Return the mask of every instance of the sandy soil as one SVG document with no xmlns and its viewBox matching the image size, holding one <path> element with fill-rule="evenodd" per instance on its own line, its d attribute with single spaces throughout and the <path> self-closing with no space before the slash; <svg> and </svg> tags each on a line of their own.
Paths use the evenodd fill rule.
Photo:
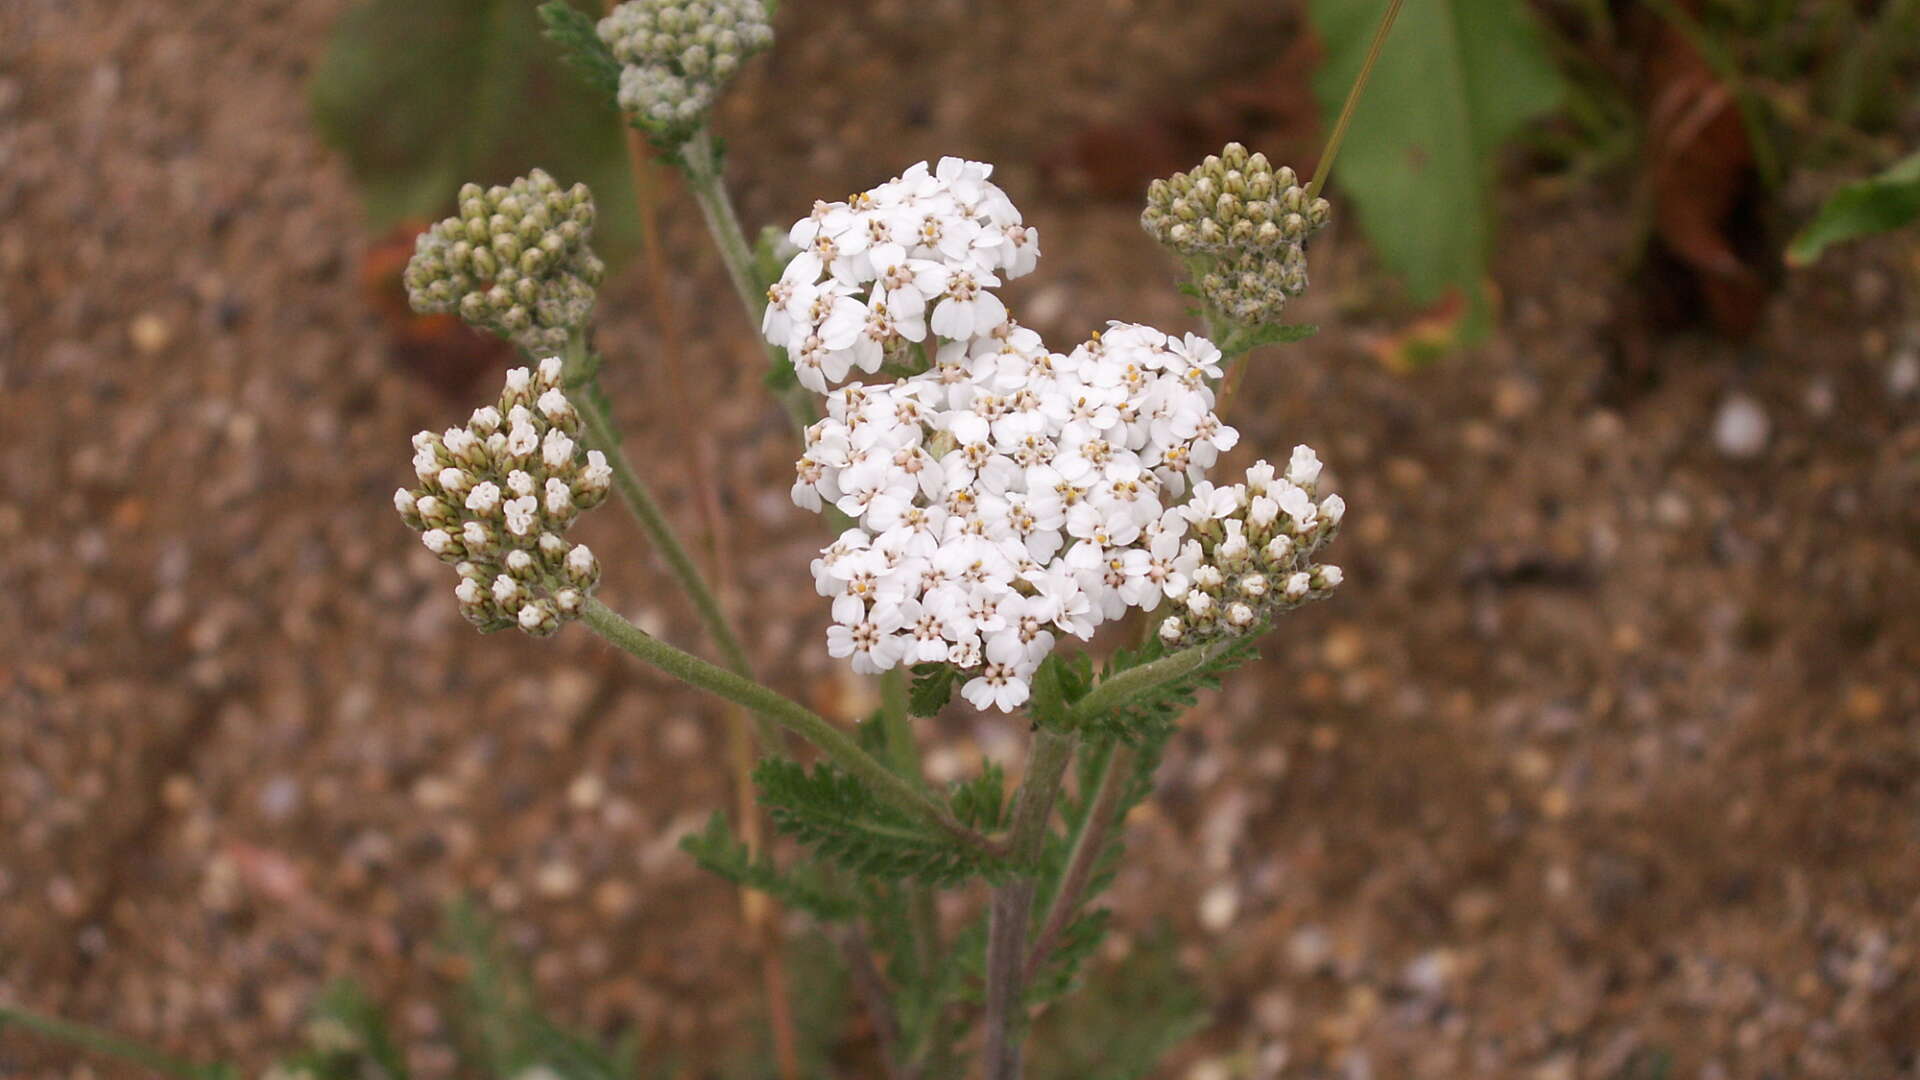
<svg viewBox="0 0 1920 1080">
<path fill-rule="evenodd" d="M 1357 232 L 1338 224 L 1315 254 L 1316 288 L 1301 313 L 1327 331 L 1256 368 L 1234 418 L 1249 449 L 1317 445 L 1350 506 L 1341 596 L 1286 619 L 1259 664 L 1198 711 L 1165 764 L 1162 796 L 1130 821 L 1136 855 L 1114 895 L 1123 936 L 1169 914 L 1216 1019 L 1167 1072 L 1235 1054 L 1252 1076 L 1620 1078 L 1669 1053 L 1674 1076 L 1868 1079 L 1920 1074 L 1920 411 L 1909 376 L 1920 357 L 1912 241 L 1864 245 L 1791 278 L 1750 346 L 1683 337 L 1658 342 L 1659 386 L 1621 407 L 1595 396 L 1628 217 L 1624 195 L 1531 183 L 1507 185 L 1503 328 L 1488 342 L 1412 375 L 1383 370 L 1367 346 L 1393 326 Z M 396 365 L 355 281 L 367 240 L 347 177 L 309 133 L 303 87 L 340 0 L 149 4 L 15 0 L 0 6 L 0 899 L 0 995 L 185 1051 L 263 1065 L 329 977 L 365 978 L 424 1046 L 443 1035 L 430 942 L 443 900 L 470 889 L 500 916 L 559 1013 L 590 1026 L 632 1025 L 697 1063 L 755 1010 L 732 894 L 677 854 L 676 837 L 729 799 L 719 715 L 575 629 L 548 643 L 471 634 L 447 599 L 448 576 L 394 519 L 386 495 L 407 476 L 408 435 L 469 409 Z M 1292 19 L 1246 1 L 1194 13 L 1169 0 L 1061 3 L 1033 22 L 948 2 L 786 6 L 781 49 L 754 70 L 722 119 L 746 218 L 780 222 L 932 153 L 984 155 L 1045 236 L 1046 259 L 1012 301 L 1051 340 L 1072 340 L 1110 316 L 1180 326 L 1180 302 L 1130 203 L 1081 197 L 1042 169 L 1068 130 L 1125 119 L 1284 42 Z M 753 349 L 688 205 L 669 223 L 702 425 L 716 451 L 756 655 L 782 686 L 830 707 L 854 698 L 816 644 L 826 613 L 797 586 L 818 525 L 785 501 L 789 437 L 755 385 Z M 601 299 L 610 384 L 643 465 L 690 528 L 683 420 L 659 389 L 643 281 L 631 272 Z M 639 539 L 611 512 L 581 527 L 608 565 L 604 596 L 665 634 L 697 640 Z M 1018 725 L 956 713 L 925 733 L 942 769 L 1019 755 Z M 1772 427 L 1760 454 L 1733 461 L 1714 447 L 1715 409 L 1733 392 L 1757 401 Z M 0 1073 L 84 1075 L 75 1057 L 1 1034 Z"/>
</svg>

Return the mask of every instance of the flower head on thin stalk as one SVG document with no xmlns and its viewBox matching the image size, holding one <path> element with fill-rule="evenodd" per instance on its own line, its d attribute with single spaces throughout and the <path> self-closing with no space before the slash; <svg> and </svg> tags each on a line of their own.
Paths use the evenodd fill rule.
<svg viewBox="0 0 1920 1080">
<path fill-rule="evenodd" d="M 1338 566 L 1314 563 L 1314 556 L 1334 537 L 1345 512 L 1344 500 L 1337 494 L 1317 495 L 1322 464 L 1311 448 L 1297 445 L 1284 473 L 1262 460 L 1247 470 L 1245 482 L 1222 487 L 1200 482 L 1179 512 L 1190 525 L 1190 534 L 1171 563 L 1180 586 L 1168 592 L 1177 607 L 1157 628 L 1163 643 L 1175 647 L 1248 632 L 1280 613 L 1329 594 L 1344 577 Z"/>
<path fill-rule="evenodd" d="M 507 185 L 484 189 L 470 182 L 459 189 L 459 213 L 438 223 L 420 236 L 403 278 L 413 307 L 423 313 L 454 313 L 470 324 L 495 334 L 536 355 L 559 353 L 587 324 L 605 266 L 588 246 L 596 214 L 591 194 L 583 183 L 564 189 L 540 169 Z"/>
<path fill-rule="evenodd" d="M 586 546 L 567 542 L 563 535 L 581 512 L 603 503 L 611 486 L 611 470 L 603 454 L 580 446 L 580 418 L 561 388 L 562 361 L 549 357 L 534 368 L 510 369 L 500 402 L 476 409 L 466 425 L 437 434 L 425 430 L 414 436 L 416 487 L 396 490 L 394 506 L 430 551 L 453 566 L 461 581 L 454 591 L 463 615 L 485 633 L 516 625 L 533 636 L 549 636 L 562 622 L 578 617 L 599 577 L 598 561 Z"/>
<path fill-rule="evenodd" d="M 1262 153 L 1249 153 L 1240 143 L 1229 143 L 1219 155 L 1209 155 L 1196 169 L 1152 182 L 1141 223 L 1147 232 L 1189 264 L 1195 283 L 1208 307 L 1238 326 L 1254 327 L 1277 322 L 1287 300 L 1300 295 L 1307 286 L 1305 247 L 1308 238 L 1327 223 L 1330 211 L 1326 199 L 1310 198 L 1291 168 L 1274 169 Z"/>
<path fill-rule="evenodd" d="M 618 92 L 618 104 L 656 137 L 677 142 L 697 128 L 722 89 L 746 59 L 768 48 L 774 37 L 761 0 L 631 0 L 618 6 L 598 24 L 598 33 L 622 67 Z"/>
<path fill-rule="evenodd" d="M 1173 566 L 1190 525 L 1173 504 L 1239 436 L 1212 411 L 1221 353 L 1209 340 L 1116 321 L 1068 354 L 1050 352 L 1037 334 L 1014 321 L 991 287 L 1033 269 L 1038 239 L 981 164 L 948 157 L 932 169 L 924 163 L 843 203 L 820 203 L 790 233 L 798 250 L 771 291 L 764 333 L 787 349 L 803 384 L 821 391 L 856 368 L 875 372 L 889 357 L 920 369 L 889 384 L 848 383 L 827 393 L 827 417 L 809 428 L 792 497 L 815 511 L 829 502 L 858 522 L 814 561 L 816 588 L 833 601 L 828 651 L 866 673 L 919 662 L 946 662 L 972 675 L 961 692 L 978 707 L 1012 711 L 1028 698 L 1031 676 L 1062 634 L 1083 638 L 1132 607 L 1150 609 L 1186 588 Z"/>
</svg>

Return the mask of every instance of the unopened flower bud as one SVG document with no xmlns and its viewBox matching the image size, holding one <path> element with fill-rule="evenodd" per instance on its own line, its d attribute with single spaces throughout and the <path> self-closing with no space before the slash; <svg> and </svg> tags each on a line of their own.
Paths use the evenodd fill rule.
<svg viewBox="0 0 1920 1080">
<path fill-rule="evenodd" d="M 461 543 L 469 557 L 487 558 L 492 555 L 495 545 L 494 533 L 488 525 L 479 521 L 469 520 L 462 523 L 460 535 Z"/>
<path fill-rule="evenodd" d="M 565 572 L 569 581 L 580 587 L 589 588 L 597 582 L 600 571 L 598 563 L 592 552 L 584 545 L 576 545 L 568 552 L 565 562 Z"/>
<path fill-rule="evenodd" d="M 1160 639 L 1169 646 L 1174 646 L 1179 644 L 1184 636 L 1185 631 L 1184 624 L 1177 616 L 1169 616 L 1161 622 L 1158 631 Z"/>
<path fill-rule="evenodd" d="M 678 143 L 690 135 L 742 61 L 770 46 L 773 35 L 759 0 L 699 0 L 682 7 L 673 0 L 631 0 L 618 6 L 598 24 L 598 34 L 622 66 L 617 101 L 656 138 Z"/>
<path fill-rule="evenodd" d="M 508 552 L 501 562 L 507 574 L 517 581 L 525 583 L 534 581 L 538 578 L 539 565 L 537 561 L 527 550 L 515 549 Z"/>
<path fill-rule="evenodd" d="M 1337 526 L 1344 517 L 1345 507 L 1344 499 L 1336 493 L 1326 496 L 1320 503 L 1318 509 L 1320 514 L 1330 525 Z"/>
<path fill-rule="evenodd" d="M 574 194 L 560 192 L 550 177 L 538 170 L 508 186 L 482 190 L 473 184 L 462 188 L 460 216 L 445 219 L 421 234 L 403 277 L 413 308 L 424 313 L 456 313 L 467 323 L 509 339 L 527 351 L 556 353 L 585 328 L 593 291 L 605 268 L 588 247 L 591 207 L 581 221 Z M 548 296 L 569 298 L 567 303 L 547 305 Z M 565 228 L 540 224 L 559 220 L 566 215 Z M 585 305 L 572 301 L 584 293 Z"/>
</svg>

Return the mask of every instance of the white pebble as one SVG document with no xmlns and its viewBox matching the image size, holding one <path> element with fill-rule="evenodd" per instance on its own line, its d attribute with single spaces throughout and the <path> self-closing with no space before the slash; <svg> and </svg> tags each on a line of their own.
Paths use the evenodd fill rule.
<svg viewBox="0 0 1920 1080">
<path fill-rule="evenodd" d="M 1746 460 L 1757 456 L 1765 450 L 1770 436 L 1770 420 L 1763 408 L 1750 397 L 1737 393 L 1725 399 L 1716 415 L 1713 425 L 1713 438 L 1716 446 L 1727 457 L 1737 460 Z"/>
</svg>

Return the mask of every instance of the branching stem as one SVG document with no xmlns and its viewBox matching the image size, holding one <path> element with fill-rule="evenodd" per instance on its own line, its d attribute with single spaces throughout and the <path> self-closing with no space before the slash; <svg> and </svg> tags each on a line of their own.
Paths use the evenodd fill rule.
<svg viewBox="0 0 1920 1080">
<path fill-rule="evenodd" d="M 1006 853 L 1004 847 L 961 823 L 948 808 L 930 797 L 920 786 L 899 775 L 828 721 L 798 703 L 762 685 L 677 648 L 649 635 L 596 599 L 588 600 L 581 620 L 618 648 L 686 683 L 753 710 L 808 740 L 841 768 L 869 784 L 892 803 L 979 852 L 998 858 Z"/>
<path fill-rule="evenodd" d="M 1023 981 L 1030 983 L 1035 978 L 1078 911 L 1115 819 L 1124 783 L 1121 778 L 1132 764 L 1132 749 L 1109 742 L 1100 749 L 1099 775 L 1094 793 L 1081 793 L 1091 803 L 1070 840 L 1069 856 L 1024 966 Z"/>
<path fill-rule="evenodd" d="M 614 485 L 694 606 L 706 632 L 716 644 L 728 668 L 745 679 L 750 677 L 751 668 L 746 654 L 715 595 L 644 482 L 622 450 L 614 423 L 585 370 L 584 345 L 571 348 L 568 358 L 568 388 L 576 389 L 576 380 L 589 380 L 569 396 L 582 418 L 589 446 L 604 453 L 612 470 Z"/>
<path fill-rule="evenodd" d="M 1230 647 L 1237 639 L 1224 638 L 1186 648 L 1143 665 L 1127 669 L 1101 681 L 1069 709 L 1066 726 L 1072 726 L 1115 711 L 1148 694 L 1163 685 L 1180 679 L 1199 669 Z"/>
<path fill-rule="evenodd" d="M 753 246 L 743 229 L 724 180 L 721 158 L 709 128 L 703 124 L 680 148 L 679 159 L 684 174 L 723 261 L 754 338 L 759 341 L 770 369 L 785 362 L 774 345 L 766 341 L 760 329 L 767 301 L 756 274 Z M 803 430 L 814 421 L 812 408 L 797 385 L 778 396 L 796 427 Z"/>
<path fill-rule="evenodd" d="M 1036 729 L 1027 773 L 1015 801 L 1009 840 L 1016 875 L 992 891 L 986 959 L 984 1077 L 988 1080 L 1018 1080 L 1021 1073 L 1025 1015 L 1023 1004 L 1026 931 L 1031 918 L 1037 882 L 1032 866 L 1044 849 L 1048 820 L 1074 749 L 1074 739 L 1048 727 Z"/>
</svg>

